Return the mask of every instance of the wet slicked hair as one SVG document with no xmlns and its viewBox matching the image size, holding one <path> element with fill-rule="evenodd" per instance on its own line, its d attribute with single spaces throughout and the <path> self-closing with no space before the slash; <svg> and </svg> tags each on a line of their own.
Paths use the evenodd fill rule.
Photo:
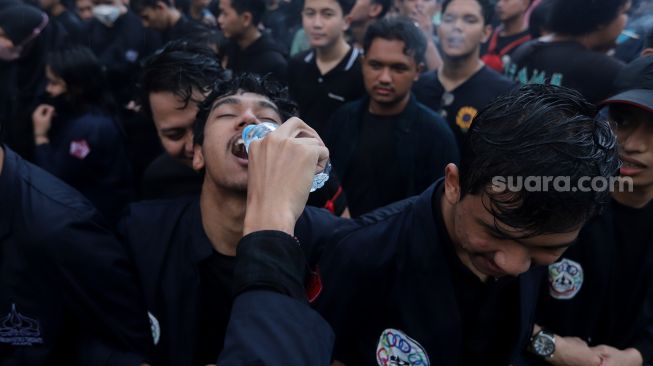
<svg viewBox="0 0 653 366">
<path fill-rule="evenodd" d="M 573 192 L 557 192 L 552 186 L 546 191 L 531 192 L 522 188 L 519 192 L 505 191 L 497 192 L 492 185 L 493 177 L 569 177 L 571 187 L 575 187 L 582 177 L 600 177 L 608 179 L 615 175 L 620 165 L 617 152 L 616 138 L 606 120 L 596 118 L 596 109 L 574 90 L 548 85 L 526 85 L 511 94 L 499 98 L 482 110 L 474 120 L 468 132 L 469 138 L 464 148 L 460 173 L 461 194 L 485 195 L 489 202 L 487 209 L 493 213 L 496 221 L 534 235 L 571 231 L 599 212 L 603 204 L 609 201 L 609 191 Z"/>
<path fill-rule="evenodd" d="M 145 61 L 139 82 L 140 102 L 146 113 L 151 114 L 149 102 L 149 94 L 156 92 L 171 92 L 182 100 L 185 108 L 190 102 L 199 103 L 203 100 L 193 100 L 193 94 L 197 92 L 204 94 L 209 92 L 217 79 L 223 78 L 223 70 L 214 52 L 209 48 L 203 45 L 185 40 L 177 40 L 169 43 Z"/>
</svg>

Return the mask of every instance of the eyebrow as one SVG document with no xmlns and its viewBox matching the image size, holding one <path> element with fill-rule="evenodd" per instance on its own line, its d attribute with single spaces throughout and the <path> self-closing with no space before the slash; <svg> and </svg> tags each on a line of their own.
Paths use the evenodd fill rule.
<svg viewBox="0 0 653 366">
<path fill-rule="evenodd" d="M 223 105 L 229 104 L 232 105 L 238 105 L 242 104 L 238 98 L 228 97 L 215 103 L 211 109 L 211 112 Z M 262 108 L 266 108 L 274 110 L 278 115 L 279 111 L 276 105 L 265 100 L 261 100 L 257 102 L 258 106 Z"/>
<path fill-rule="evenodd" d="M 552 245 L 539 245 L 529 244 L 522 241 L 523 238 L 516 238 L 509 235 L 501 231 L 494 225 L 489 224 L 477 217 L 476 220 L 480 225 L 484 227 L 490 231 L 495 235 L 500 236 L 506 239 L 516 241 L 525 247 L 534 248 L 553 251 L 568 248 L 578 241 L 578 238 L 577 238 L 570 242 L 560 244 Z"/>
</svg>

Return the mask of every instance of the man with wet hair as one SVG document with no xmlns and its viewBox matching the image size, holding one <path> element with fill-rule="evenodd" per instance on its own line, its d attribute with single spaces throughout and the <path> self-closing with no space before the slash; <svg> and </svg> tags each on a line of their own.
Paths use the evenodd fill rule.
<svg viewBox="0 0 653 366">
<path fill-rule="evenodd" d="M 405 365 L 473 365 L 528 364 L 527 346 L 532 334 L 537 292 L 546 265 L 554 263 L 576 239 L 584 223 L 598 212 L 609 197 L 608 191 L 578 191 L 572 188 L 585 179 L 609 179 L 619 167 L 616 140 L 607 121 L 595 119 L 596 109 L 573 90 L 545 85 L 524 86 L 511 95 L 498 98 L 479 113 L 472 124 L 459 166 L 451 163 L 445 168 L 444 177 L 420 195 L 363 216 L 355 223 L 359 226 L 336 234 L 325 249 L 319 266 L 324 288 L 315 306 L 333 327 L 336 334 L 335 359 L 346 365 L 400 364 Z M 505 184 L 507 179 L 545 176 L 568 178 L 570 186 L 567 190 L 541 186 L 539 190 Z"/>
</svg>

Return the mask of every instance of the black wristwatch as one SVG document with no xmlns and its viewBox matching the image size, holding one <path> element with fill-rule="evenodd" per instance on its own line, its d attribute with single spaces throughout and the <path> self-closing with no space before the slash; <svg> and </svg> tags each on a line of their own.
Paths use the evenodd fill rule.
<svg viewBox="0 0 653 366">
<path fill-rule="evenodd" d="M 556 348 L 555 345 L 555 335 L 543 329 L 531 337 L 531 343 L 529 348 L 531 352 L 535 354 L 544 358 L 552 358 Z"/>
</svg>

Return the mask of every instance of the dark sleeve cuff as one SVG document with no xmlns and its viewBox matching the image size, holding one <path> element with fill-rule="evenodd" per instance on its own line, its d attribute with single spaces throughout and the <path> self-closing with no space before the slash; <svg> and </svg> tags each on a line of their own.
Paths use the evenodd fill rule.
<svg viewBox="0 0 653 366">
<path fill-rule="evenodd" d="M 642 356 L 645 365 L 653 362 L 653 340 L 646 338 L 640 339 L 631 347 L 638 350 Z"/>
<path fill-rule="evenodd" d="M 263 288 L 287 295 L 299 300 L 306 301 L 306 295 L 304 285 L 304 279 L 307 273 L 307 264 L 303 253 L 297 240 L 291 236 L 280 231 L 265 230 L 252 233 L 247 235 L 241 239 L 237 248 L 237 256 L 234 274 L 236 296 L 244 291 Z"/>
</svg>

